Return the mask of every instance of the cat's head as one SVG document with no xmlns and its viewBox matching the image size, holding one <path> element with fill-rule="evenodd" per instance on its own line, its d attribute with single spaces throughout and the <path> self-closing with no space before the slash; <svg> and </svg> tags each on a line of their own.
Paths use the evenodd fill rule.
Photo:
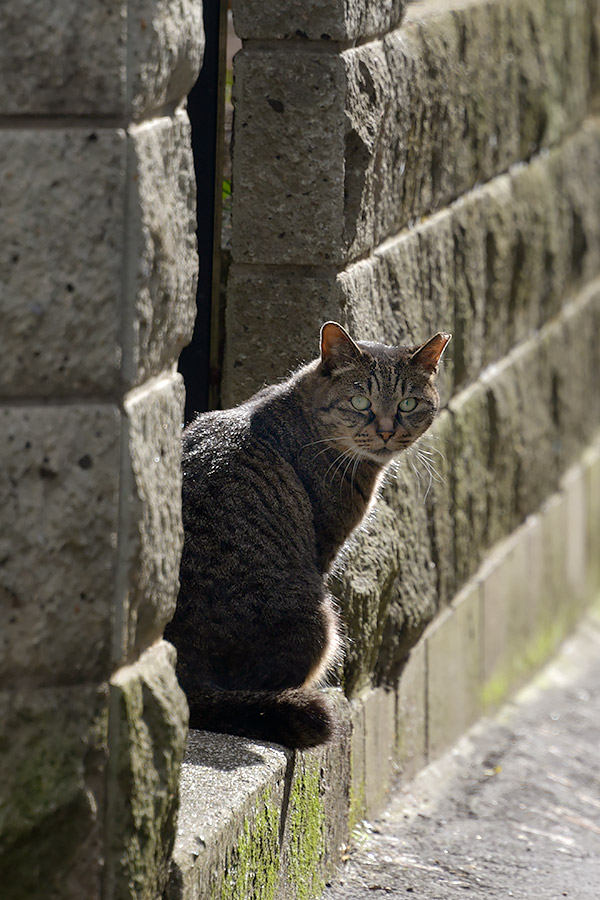
<svg viewBox="0 0 600 900">
<path fill-rule="evenodd" d="M 316 414 L 323 434 L 339 452 L 353 452 L 384 465 L 415 441 L 431 425 L 439 405 L 439 396 L 435 384 L 439 361 L 451 337 L 448 333 L 440 332 L 418 347 L 391 347 L 379 343 L 355 342 L 339 324 L 328 321 L 321 329 L 321 358 L 318 370 L 318 403 Z"/>
</svg>

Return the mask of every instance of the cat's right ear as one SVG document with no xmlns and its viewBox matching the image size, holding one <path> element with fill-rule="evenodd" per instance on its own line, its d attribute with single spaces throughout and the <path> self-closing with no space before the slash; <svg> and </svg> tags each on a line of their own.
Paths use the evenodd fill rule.
<svg viewBox="0 0 600 900">
<path fill-rule="evenodd" d="M 343 328 L 336 322 L 327 322 L 322 326 L 320 338 L 321 344 L 321 360 L 323 371 L 329 375 L 336 367 L 356 361 L 362 354 L 361 350 Z"/>
</svg>

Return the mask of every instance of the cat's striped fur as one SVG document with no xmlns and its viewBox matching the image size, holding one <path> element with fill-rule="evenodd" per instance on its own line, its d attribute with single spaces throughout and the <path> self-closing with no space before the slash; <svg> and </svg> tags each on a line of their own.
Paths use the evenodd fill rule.
<svg viewBox="0 0 600 900">
<path fill-rule="evenodd" d="M 355 343 L 337 323 L 327 323 L 321 331 L 321 356 L 279 384 L 265 388 L 247 402 L 231 410 L 201 414 L 183 432 L 183 512 L 185 536 L 177 611 L 165 635 L 178 649 L 177 673 L 189 700 L 191 727 L 245 735 L 300 748 L 328 741 L 336 727 L 328 701 L 319 688 L 341 651 L 336 608 L 324 580 L 342 544 L 363 518 L 384 467 L 431 425 L 440 400 L 434 385 L 438 362 L 450 336 L 442 332 L 420 347 L 394 348 L 375 343 Z"/>
</svg>

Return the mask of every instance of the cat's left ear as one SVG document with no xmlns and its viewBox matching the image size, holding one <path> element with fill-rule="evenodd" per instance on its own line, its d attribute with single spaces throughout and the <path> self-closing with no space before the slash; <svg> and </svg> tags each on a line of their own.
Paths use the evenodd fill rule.
<svg viewBox="0 0 600 900">
<path fill-rule="evenodd" d="M 324 371 L 329 374 L 334 368 L 343 364 L 357 360 L 362 354 L 361 350 L 343 328 L 335 322 L 327 322 L 322 326 L 320 338 L 321 344 L 321 360 Z"/>
<path fill-rule="evenodd" d="M 432 375 L 437 373 L 438 365 L 444 351 L 452 337 L 451 333 L 441 332 L 435 335 L 413 353 L 410 361 L 416 363 Z"/>
</svg>

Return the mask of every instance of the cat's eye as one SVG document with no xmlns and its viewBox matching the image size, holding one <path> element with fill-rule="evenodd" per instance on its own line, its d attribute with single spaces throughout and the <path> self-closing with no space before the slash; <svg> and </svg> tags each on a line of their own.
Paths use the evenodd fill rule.
<svg viewBox="0 0 600 900">
<path fill-rule="evenodd" d="M 363 411 L 367 409 L 372 405 L 368 398 L 362 395 L 356 395 L 351 398 L 351 404 L 356 410 Z"/>
<path fill-rule="evenodd" d="M 399 402 L 398 407 L 399 411 L 404 412 L 410 412 L 414 410 L 418 404 L 418 400 L 413 397 L 409 397 L 404 399 Z"/>
</svg>

